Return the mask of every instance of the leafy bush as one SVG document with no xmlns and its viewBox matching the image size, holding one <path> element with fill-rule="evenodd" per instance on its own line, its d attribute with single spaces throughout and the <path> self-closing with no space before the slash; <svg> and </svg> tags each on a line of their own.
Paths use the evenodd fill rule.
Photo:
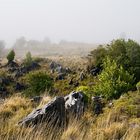
<svg viewBox="0 0 140 140">
<path fill-rule="evenodd" d="M 53 84 L 53 82 L 51 78 L 52 77 L 49 77 L 47 73 L 42 71 L 37 71 L 29 73 L 26 77 L 26 82 L 27 82 L 29 87 L 25 93 L 27 93 L 25 94 L 31 96 L 35 95 L 39 95 L 46 90 L 48 91 L 52 88 Z"/>
<path fill-rule="evenodd" d="M 108 57 L 104 60 L 104 61 L 103 65 L 104 69 L 100 75 L 98 77 L 99 81 L 98 82 L 94 88 L 94 91 L 99 95 L 103 95 L 108 99 L 119 98 L 121 94 L 127 91 L 132 88 L 133 80 L 133 75 L 130 75 L 127 71 L 126 72 L 122 66 L 118 66 L 116 62 Z"/>
<path fill-rule="evenodd" d="M 109 56 L 111 59 L 116 61 L 117 65 L 121 66 L 131 74 L 134 74 L 135 78 L 136 78 L 135 81 L 136 82 L 140 81 L 140 49 L 140 45 L 136 42 L 130 39 L 126 41 L 127 40 L 121 39 L 116 39 L 118 40 L 114 40 L 109 44 L 103 47 L 104 46 L 100 46 L 96 49 L 92 51 L 91 50 L 90 57 L 90 65 L 92 65 L 100 67 L 102 66 L 104 58 L 107 56 Z"/>
<path fill-rule="evenodd" d="M 8 62 L 12 62 L 14 60 L 15 54 L 14 50 L 12 50 L 8 53 L 7 58 Z"/>
<path fill-rule="evenodd" d="M 30 52 L 29 51 L 26 55 L 26 58 L 25 58 L 23 63 L 25 67 L 26 66 L 30 66 L 32 63 L 33 62 L 32 57 Z"/>
<path fill-rule="evenodd" d="M 116 40 L 111 43 L 109 49 L 108 48 L 108 53 L 111 58 L 117 62 L 117 64 L 123 66 L 124 69 L 130 72 L 130 74 L 134 74 L 134 75 L 136 78 L 136 82 L 140 80 L 140 58 L 139 60 L 140 56 L 140 45 L 136 42 L 132 40 L 129 39 L 128 41 L 122 40 L 122 39 L 120 40 Z"/>
<path fill-rule="evenodd" d="M 89 60 L 89 65 L 91 69 L 93 66 L 100 67 L 101 67 L 101 66 L 103 62 L 103 60 L 107 54 L 107 51 L 105 47 L 104 49 L 104 47 L 100 45 L 100 46 L 95 49 L 94 50 L 90 52 L 89 57 L 90 55 Z"/>
</svg>

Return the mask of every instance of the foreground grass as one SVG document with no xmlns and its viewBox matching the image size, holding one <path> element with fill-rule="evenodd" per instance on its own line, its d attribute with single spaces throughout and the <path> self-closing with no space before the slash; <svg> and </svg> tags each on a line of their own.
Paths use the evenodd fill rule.
<svg viewBox="0 0 140 140">
<path fill-rule="evenodd" d="M 110 108 L 106 107 L 104 109 L 104 113 L 98 116 L 94 116 L 91 111 L 86 111 L 83 117 L 79 120 L 71 119 L 69 125 L 65 129 L 53 127 L 49 124 L 45 124 L 41 125 L 36 128 L 30 128 L 20 127 L 16 125 L 18 121 L 29 113 L 38 106 L 40 107 L 51 99 L 50 97 L 45 98 L 45 101 L 43 101 L 39 104 L 35 104 L 31 102 L 28 98 L 26 98 L 19 96 L 14 96 L 4 101 L 4 103 L 0 105 L 0 139 L 7 140 L 54 140 L 109 140 L 115 139 L 130 140 L 140 140 L 140 95 L 135 92 L 130 92 L 122 97 L 118 100 L 114 101 L 114 107 Z"/>
</svg>

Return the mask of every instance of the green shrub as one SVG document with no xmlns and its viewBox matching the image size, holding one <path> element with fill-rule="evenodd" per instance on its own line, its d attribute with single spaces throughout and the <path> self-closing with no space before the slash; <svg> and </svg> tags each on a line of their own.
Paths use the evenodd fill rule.
<svg viewBox="0 0 140 140">
<path fill-rule="evenodd" d="M 30 52 L 29 51 L 26 55 L 26 58 L 25 58 L 23 63 L 25 67 L 26 66 L 30 66 L 32 63 L 33 62 L 32 57 Z"/>
<path fill-rule="evenodd" d="M 14 60 L 15 54 L 14 50 L 12 50 L 8 53 L 7 58 L 8 62 L 12 62 Z"/>
<path fill-rule="evenodd" d="M 89 57 L 90 55 L 89 60 L 89 67 L 92 68 L 93 66 L 100 67 L 101 67 L 101 66 L 103 62 L 103 60 L 107 54 L 107 52 L 106 48 L 100 45 L 100 46 L 95 49 L 94 50 L 90 52 Z"/>
<path fill-rule="evenodd" d="M 132 88 L 133 80 L 133 75 L 130 75 L 128 72 L 124 70 L 122 66 L 118 66 L 116 62 L 108 57 L 104 60 L 104 61 L 103 65 L 104 69 L 100 75 L 98 77 L 99 81 L 97 83 L 94 88 L 94 91 L 99 95 L 103 95 L 108 99 L 118 98 L 125 92 L 126 92 Z"/>
<path fill-rule="evenodd" d="M 123 66 L 123 68 L 129 72 L 131 73 L 129 74 L 134 74 L 137 83 L 140 79 L 140 58 L 139 60 L 140 56 L 140 45 L 136 42 L 132 40 L 128 39 L 130 40 L 126 41 L 122 39 L 119 39 L 114 41 L 110 44 L 109 50 L 108 48 L 108 53 L 111 58 L 117 62 L 117 64 Z"/>
<path fill-rule="evenodd" d="M 49 75 L 45 72 L 41 71 L 37 71 L 29 73 L 26 77 L 26 81 L 29 87 L 26 91 L 26 93 L 25 91 L 26 95 L 31 96 L 35 95 L 39 95 L 45 91 L 47 90 L 48 91 L 52 88 L 53 84 L 53 82 L 50 76 L 47 76 Z"/>
<path fill-rule="evenodd" d="M 92 65 L 100 67 L 102 66 L 104 58 L 108 55 L 109 57 L 117 63 L 117 65 L 121 66 L 131 74 L 134 74 L 135 79 L 135 83 L 139 81 L 140 81 L 140 45 L 136 42 L 130 39 L 128 40 L 120 39 L 116 39 L 118 40 L 114 40 L 109 44 L 103 47 L 104 46 L 100 46 L 96 49 L 92 51 L 91 50 L 90 57 L 90 65 Z"/>
</svg>

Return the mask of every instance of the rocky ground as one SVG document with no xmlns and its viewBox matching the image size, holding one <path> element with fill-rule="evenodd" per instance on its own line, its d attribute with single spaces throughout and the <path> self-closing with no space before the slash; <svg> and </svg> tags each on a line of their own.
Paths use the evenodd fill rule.
<svg viewBox="0 0 140 140">
<path fill-rule="evenodd" d="M 110 140 L 114 139 L 133 140 L 138 140 L 140 137 L 140 95 L 138 91 L 130 92 L 122 96 L 119 100 L 106 101 L 103 97 L 99 96 L 94 96 L 94 92 L 90 97 L 90 104 L 87 104 L 86 97 L 84 96 L 84 92 L 77 90 L 79 86 L 89 86 L 94 85 L 97 79 L 96 75 L 100 70 L 94 69 L 89 73 L 87 69 L 87 58 L 76 58 L 60 57 L 56 58 L 54 57 L 52 58 L 37 58 L 28 66 L 24 66 L 21 60 L 19 61 L 14 61 L 10 63 L 5 62 L 5 61 L 1 63 L 0 76 L 0 121 L 1 125 L 0 130 L 0 139 L 34 139 L 38 140 L 53 139 L 71 140 L 80 139 L 80 140 L 85 139 Z M 44 71 L 50 76 L 54 83 L 52 90 L 42 92 L 41 94 L 34 96 L 25 96 L 24 92 L 25 93 L 29 86 L 26 82 L 26 75 L 31 73 L 37 71 Z"/>
</svg>

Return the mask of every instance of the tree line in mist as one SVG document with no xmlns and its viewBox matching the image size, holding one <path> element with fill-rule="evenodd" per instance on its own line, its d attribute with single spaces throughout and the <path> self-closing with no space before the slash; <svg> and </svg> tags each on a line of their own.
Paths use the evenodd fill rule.
<svg viewBox="0 0 140 140">
<path fill-rule="evenodd" d="M 60 42 L 56 43 L 52 42 L 48 37 L 44 38 L 45 39 L 41 41 L 37 40 L 28 40 L 24 37 L 19 37 L 15 42 L 9 49 L 5 47 L 7 46 L 6 45 L 5 41 L 1 40 L 0 43 L 0 57 L 2 57 L 6 55 L 8 50 L 10 49 L 14 49 L 15 53 L 16 51 L 17 56 L 21 57 L 26 54 L 26 53 L 30 51 L 33 55 L 41 55 L 45 56 L 58 55 L 74 55 L 72 54 L 79 55 L 87 55 L 91 48 L 95 47 L 95 44 L 91 44 L 78 42 L 74 42 L 70 41 L 62 40 Z"/>
</svg>

